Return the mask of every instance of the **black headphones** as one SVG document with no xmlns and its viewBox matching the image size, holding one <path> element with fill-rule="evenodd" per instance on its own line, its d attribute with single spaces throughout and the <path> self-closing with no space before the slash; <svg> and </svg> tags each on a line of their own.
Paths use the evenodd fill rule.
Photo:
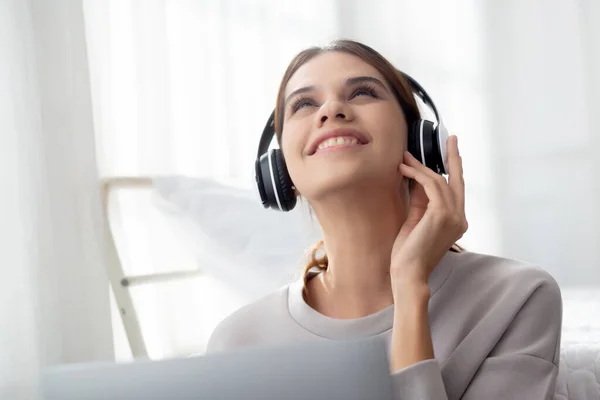
<svg viewBox="0 0 600 400">
<path fill-rule="evenodd" d="M 268 120 L 259 142 L 257 158 L 255 164 L 256 183 L 264 207 L 282 211 L 291 211 L 296 205 L 296 195 L 281 149 L 275 149 L 267 150 L 275 134 L 274 121 L 274 110 Z M 409 129 L 408 136 L 408 151 L 423 164 L 439 174 L 447 174 L 448 169 L 447 162 L 446 142 L 448 138 L 448 133 L 434 103 L 422 86 L 407 74 L 399 71 L 405 77 L 412 87 L 413 93 L 422 99 L 424 103 L 432 109 L 438 123 L 422 119 L 415 121 Z"/>
</svg>

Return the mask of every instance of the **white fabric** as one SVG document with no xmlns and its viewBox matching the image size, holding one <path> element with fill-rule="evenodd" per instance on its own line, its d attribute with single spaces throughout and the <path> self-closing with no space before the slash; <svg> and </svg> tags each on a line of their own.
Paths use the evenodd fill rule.
<svg viewBox="0 0 600 400">
<path fill-rule="evenodd" d="M 555 395 L 555 400 L 596 400 L 600 399 L 600 345 L 581 344 L 577 345 L 566 346 L 561 349 L 559 372 L 557 379 Z"/>
<path fill-rule="evenodd" d="M 44 1 L 2 0 L 0 4 L 0 179 L 2 186 L 0 201 L 0 363 L 0 399 L 35 400 L 39 375 L 45 366 L 52 364 L 113 359 L 113 352 L 107 280 L 104 268 L 104 235 L 96 166 L 81 2 L 69 0 Z"/>
<path fill-rule="evenodd" d="M 250 299 L 261 297 L 298 278 L 302 271 L 303 253 L 321 237 L 317 221 L 310 227 L 308 212 L 300 203 L 293 211 L 285 213 L 263 209 L 256 191 L 243 189 L 208 179 L 173 176 L 156 178 L 153 183 L 158 193 L 171 207 L 160 207 L 172 221 L 179 232 L 178 239 L 194 247 L 190 250 L 194 252 L 203 271 L 220 279 Z"/>
</svg>

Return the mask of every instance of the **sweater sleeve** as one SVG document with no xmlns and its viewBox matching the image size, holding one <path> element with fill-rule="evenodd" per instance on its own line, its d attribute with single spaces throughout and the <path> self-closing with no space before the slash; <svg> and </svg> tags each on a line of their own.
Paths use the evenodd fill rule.
<svg viewBox="0 0 600 400">
<path fill-rule="evenodd" d="M 405 368 L 392 374 L 392 381 L 394 398 L 398 400 L 447 400 L 448 398 L 445 389 L 440 368 L 437 360 L 431 359 L 420 362 Z"/>
<path fill-rule="evenodd" d="M 462 393 L 447 393 L 439 363 L 436 359 L 422 361 L 392 374 L 393 389 L 396 400 L 445 400 L 449 398 L 467 400 L 495 400 L 499 399 L 526 400 L 544 400 L 553 399 L 558 371 L 562 322 L 562 300 L 559 287 L 553 279 L 543 283 L 532 292 L 501 336 L 497 343 L 481 364 L 473 377 Z"/>
</svg>

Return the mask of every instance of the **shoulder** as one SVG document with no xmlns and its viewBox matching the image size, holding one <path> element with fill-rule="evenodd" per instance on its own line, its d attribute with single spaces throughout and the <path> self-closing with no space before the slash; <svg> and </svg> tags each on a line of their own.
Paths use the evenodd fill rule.
<svg viewBox="0 0 600 400">
<path fill-rule="evenodd" d="M 207 353 L 211 353 L 235 349 L 259 342 L 262 338 L 264 330 L 268 329 L 270 324 L 275 324 L 283 319 L 287 313 L 287 300 L 288 286 L 285 286 L 265 296 L 242 307 L 228 316 L 218 324 L 211 334 L 207 346 Z"/>
<path fill-rule="evenodd" d="M 521 349 L 530 354 L 552 361 L 556 361 L 562 323 L 562 298 L 559 286 L 551 274 L 534 264 L 512 259 L 482 254 L 465 252 L 453 255 L 452 260 L 454 264 L 450 278 L 449 287 L 461 300 L 461 304 L 469 304 L 467 317 L 485 326 L 502 334 L 502 339 L 493 352 L 508 352 L 512 350 Z"/>
<path fill-rule="evenodd" d="M 459 304 L 471 303 L 470 309 L 482 316 L 493 316 L 499 318 L 516 319 L 518 314 L 522 315 L 529 314 L 533 320 L 542 320 L 546 323 L 555 326 L 560 325 L 562 318 L 562 298 L 559 285 L 551 274 L 539 266 L 519 260 L 478 253 L 466 252 L 453 254 L 448 258 L 452 265 L 452 270 L 449 277 L 443 287 L 443 294 L 439 296 L 447 300 L 456 298 Z"/>
<path fill-rule="evenodd" d="M 453 265 L 452 277 L 464 282 L 470 286 L 485 291 L 504 292 L 513 294 L 520 293 L 525 296 L 539 296 L 546 298 L 560 299 L 561 295 L 558 283 L 551 274 L 539 266 L 519 260 L 485 254 L 470 252 L 454 253 L 450 258 Z"/>
</svg>

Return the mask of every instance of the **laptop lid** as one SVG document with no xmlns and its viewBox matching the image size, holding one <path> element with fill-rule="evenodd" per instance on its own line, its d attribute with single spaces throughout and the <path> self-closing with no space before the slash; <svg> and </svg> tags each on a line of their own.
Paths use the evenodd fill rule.
<svg viewBox="0 0 600 400">
<path fill-rule="evenodd" d="M 43 389 L 46 400 L 86 400 L 143 399 L 147 400 L 180 399 L 287 399 L 291 400 L 326 399 L 362 400 L 367 399 L 392 399 L 392 387 L 385 344 L 382 338 L 345 341 L 320 340 L 273 347 L 249 348 L 244 350 L 184 358 L 155 361 L 138 361 L 127 363 L 98 363 L 65 365 L 53 367 L 45 371 L 43 378 Z"/>
</svg>

